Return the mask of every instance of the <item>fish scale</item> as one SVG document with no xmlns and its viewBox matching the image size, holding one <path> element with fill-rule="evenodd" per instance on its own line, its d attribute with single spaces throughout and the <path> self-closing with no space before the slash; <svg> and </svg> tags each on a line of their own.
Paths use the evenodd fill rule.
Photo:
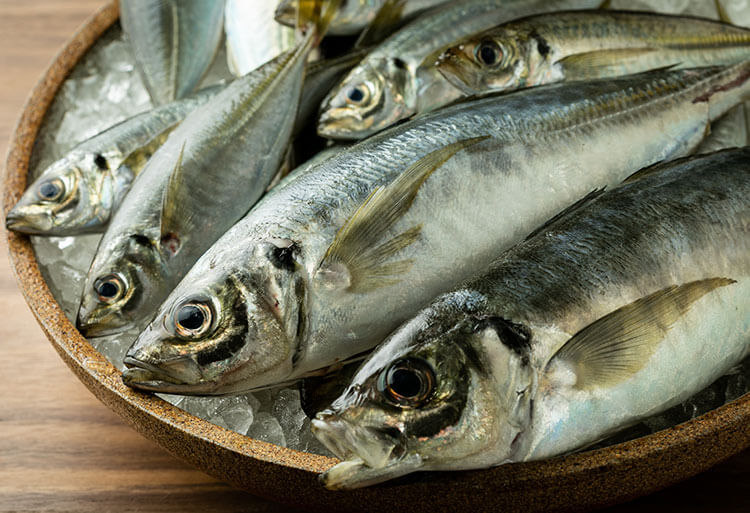
<svg viewBox="0 0 750 513">
<path fill-rule="evenodd" d="M 360 143 L 300 173 L 268 193 L 250 213 L 223 236 L 195 265 L 164 303 L 150 326 L 128 352 L 134 365 L 143 360 L 152 369 L 171 356 L 174 338 L 172 316 L 187 301 L 211 301 L 212 308 L 225 313 L 229 305 L 245 304 L 252 322 L 235 326 L 232 316 L 221 314 L 221 323 L 195 339 L 203 344 L 243 336 L 245 347 L 223 362 L 212 365 L 197 382 L 172 376 L 167 380 L 129 381 L 135 386 L 175 393 L 224 393 L 255 388 L 308 375 L 367 350 L 431 298 L 485 267 L 501 249 L 510 247 L 556 211 L 594 189 L 616 183 L 640 167 L 689 153 L 703 139 L 708 123 L 750 94 L 750 61 L 727 68 L 654 72 L 642 75 L 570 85 L 562 84 L 459 104 L 402 125 Z M 356 290 L 355 282 L 373 283 L 367 276 L 352 276 L 357 268 L 325 259 L 343 226 L 352 222 L 374 191 L 384 189 L 378 197 L 385 198 L 398 177 L 450 147 L 456 147 L 419 188 L 411 204 L 393 224 L 371 232 L 382 234 L 377 240 L 362 241 L 363 249 L 389 244 L 396 249 L 378 268 L 406 261 L 411 264 L 372 290 Z M 417 228 L 418 237 L 402 247 L 394 241 Z M 196 358 L 189 344 L 180 343 L 182 358 Z M 386 211 L 372 214 L 373 225 L 389 218 Z M 249 284 L 240 298 L 232 279 Z M 284 263 L 274 260 L 283 247 Z M 455 145 L 477 139 L 462 150 Z M 274 335 L 260 335 L 256 331 L 269 329 Z"/>
<path fill-rule="evenodd" d="M 373 484 L 419 470 L 454 470 L 484 468 L 509 462 L 537 460 L 579 449 L 687 399 L 730 370 L 750 353 L 750 237 L 746 228 L 750 217 L 750 147 L 658 165 L 638 173 L 610 191 L 596 191 L 537 230 L 536 234 L 496 258 L 483 272 L 433 301 L 399 329 L 365 361 L 343 393 L 313 421 L 314 432 L 343 462 L 321 476 L 329 489 L 354 488 Z M 405 392 L 389 377 L 394 368 L 429 388 L 424 396 L 406 392 L 408 402 L 390 392 Z M 430 426 L 430 431 L 413 434 L 417 425 Z M 451 417 L 441 413 L 447 409 L 458 413 Z"/>
</svg>

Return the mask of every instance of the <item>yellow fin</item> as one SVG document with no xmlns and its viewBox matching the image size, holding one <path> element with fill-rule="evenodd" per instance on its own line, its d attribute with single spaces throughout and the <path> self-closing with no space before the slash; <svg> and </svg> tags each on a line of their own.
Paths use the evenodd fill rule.
<svg viewBox="0 0 750 513">
<path fill-rule="evenodd" d="M 181 179 L 182 164 L 186 141 L 182 145 L 174 167 L 169 177 L 168 182 L 163 192 L 160 222 L 161 247 L 172 254 L 176 254 L 180 247 L 182 231 L 192 223 L 192 217 L 189 212 L 181 208 L 184 203 L 182 195 L 185 191 Z"/>
<path fill-rule="evenodd" d="M 547 365 L 548 370 L 554 361 L 564 361 L 573 368 L 577 377 L 576 388 L 583 389 L 612 386 L 631 377 L 644 366 L 673 324 L 688 311 L 693 303 L 714 289 L 732 284 L 734 280 L 723 278 L 712 278 L 692 282 L 678 286 L 671 286 L 639 299 L 597 320 L 577 333 L 560 348 Z"/>
<path fill-rule="evenodd" d="M 720 0 L 714 0 L 714 2 L 720 21 L 728 24 L 732 24 L 732 21 L 729 16 Z"/>
<path fill-rule="evenodd" d="M 623 72 L 634 73 L 638 71 L 646 71 L 644 69 L 629 70 L 634 66 L 638 66 L 638 61 L 647 55 L 657 50 L 653 48 L 629 48 L 591 51 L 571 55 L 561 59 L 557 62 L 562 68 L 566 78 L 576 80 L 605 77 L 623 74 Z M 673 62 L 672 66 L 678 64 Z"/>
<path fill-rule="evenodd" d="M 303 31 L 307 31 L 312 25 L 314 44 L 317 45 L 322 40 L 338 10 L 342 0 L 299 0 L 298 5 L 297 28 Z"/>
<path fill-rule="evenodd" d="M 384 39 L 397 28 L 402 18 L 406 0 L 387 0 L 378 11 L 374 19 L 364 30 L 360 35 L 355 44 L 355 48 L 361 48 L 375 45 Z"/>
<path fill-rule="evenodd" d="M 413 263 L 409 260 L 387 261 L 394 255 L 417 240 L 421 230 L 421 225 L 413 227 L 393 237 L 381 242 L 384 235 L 410 207 L 419 189 L 432 173 L 458 152 L 489 137 L 485 136 L 460 141 L 446 146 L 423 157 L 403 172 L 392 182 L 386 186 L 376 188 L 340 229 L 320 264 L 318 272 L 332 282 L 345 285 L 348 289 L 359 292 L 397 283 L 393 276 L 407 272 Z"/>
</svg>

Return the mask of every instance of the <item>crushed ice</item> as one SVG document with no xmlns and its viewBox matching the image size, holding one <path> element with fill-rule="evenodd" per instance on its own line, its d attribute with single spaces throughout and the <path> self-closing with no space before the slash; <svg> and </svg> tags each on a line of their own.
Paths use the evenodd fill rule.
<svg viewBox="0 0 750 513">
<path fill-rule="evenodd" d="M 123 39 L 119 27 L 113 27 L 75 68 L 58 93 L 46 117 L 35 145 L 30 164 L 30 179 L 36 178 L 47 165 L 63 155 L 75 145 L 126 118 L 151 107 L 150 100 L 141 80 L 134 69 L 128 43 Z M 211 397 L 207 398 L 160 394 L 162 398 L 180 408 L 220 426 L 271 443 L 313 453 L 330 454 L 311 434 L 309 420 L 301 409 L 299 392 L 291 387 L 228 397 Z M 48 285 L 68 318 L 75 322 L 81 288 L 100 236 L 88 235 L 79 237 L 32 237 L 32 242 Z M 750 390 L 750 363 L 745 362 L 684 403 L 628 429 L 598 445 L 605 446 L 647 434 L 691 419 L 738 397 Z M 693 0 L 614 0 L 611 7 L 678 13 L 717 18 L 712 2 Z M 91 339 L 92 345 L 120 369 L 125 352 L 138 333 L 133 331 L 118 335 Z M 750 0 L 722 0 L 722 6 L 736 25 L 750 25 Z M 202 85 L 230 77 L 222 50 Z"/>
</svg>

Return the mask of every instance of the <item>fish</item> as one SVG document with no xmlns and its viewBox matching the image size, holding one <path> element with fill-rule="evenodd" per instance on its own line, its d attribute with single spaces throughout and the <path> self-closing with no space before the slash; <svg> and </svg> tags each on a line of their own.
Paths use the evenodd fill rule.
<svg viewBox="0 0 750 513">
<path fill-rule="evenodd" d="M 243 216 L 262 195 L 279 168 L 289 144 L 300 98 L 306 59 L 309 51 L 320 39 L 319 35 L 332 11 L 332 6 L 314 14 L 318 28 L 310 29 L 294 50 L 283 53 L 256 70 L 234 81 L 210 101 L 191 113 L 155 154 L 135 181 L 100 242 L 85 281 L 77 321 L 78 329 L 87 337 L 116 334 L 140 326 L 151 318 L 156 308 L 203 252 L 233 224 Z"/>
<path fill-rule="evenodd" d="M 22 233 L 47 236 L 66 236 L 103 232 L 134 180 L 151 156 L 165 141 L 170 133 L 191 112 L 218 93 L 225 85 L 216 85 L 204 89 L 188 97 L 136 115 L 121 122 L 77 145 L 65 155 L 47 167 L 27 189 L 6 217 L 6 228 Z"/>
<path fill-rule="evenodd" d="M 742 147 L 749 144 L 746 116 L 747 103 L 733 107 L 726 115 L 711 124 L 710 133 L 703 141 L 696 150 L 697 154 L 711 153 L 722 149 L 736 147 Z"/>
<path fill-rule="evenodd" d="M 224 29 L 226 36 L 227 62 L 230 72 L 236 76 L 242 76 L 282 53 L 295 47 L 296 39 L 294 28 L 287 27 L 274 22 L 274 15 L 277 4 L 277 0 L 226 0 L 224 11 Z M 295 27 L 296 17 L 295 11 L 291 26 Z"/>
<path fill-rule="evenodd" d="M 539 12 L 550 12 L 562 9 L 589 8 L 597 7 L 601 0 L 457 0 L 443 7 L 426 12 L 390 36 L 380 44 L 333 89 L 323 103 L 317 127 L 318 135 L 332 139 L 355 140 L 369 136 L 398 122 L 446 105 L 462 97 L 463 93 L 444 78 L 435 68 L 433 54 L 472 34 L 488 29 L 508 20 Z"/>
<path fill-rule="evenodd" d="M 649 416 L 681 403 L 719 378 L 750 354 L 750 147 L 654 165 L 609 191 L 597 189 L 496 259 L 487 270 L 435 300 L 396 331 L 362 365 L 345 391 L 312 422 L 313 433 L 342 461 L 321 476 L 330 489 L 348 489 L 371 485 L 419 470 L 461 470 L 485 468 L 511 462 L 539 460 L 583 448 Z"/>
<path fill-rule="evenodd" d="M 594 188 L 616 184 L 641 167 L 688 154 L 701 142 L 710 122 L 750 95 L 750 61 L 730 67 L 658 72 L 576 84 L 556 84 L 457 104 L 405 123 L 352 146 L 283 180 L 203 255 L 172 292 L 126 354 L 123 381 L 140 390 L 193 395 L 218 395 L 262 388 L 324 373 L 372 348 L 433 298 L 486 268 L 502 248 L 508 248 L 557 211 Z M 190 373 L 171 364 L 177 360 L 190 367 Z M 196 329 L 185 331 L 184 318 Z"/>
<path fill-rule="evenodd" d="M 639 12 L 592 10 L 581 10 L 537 15 L 513 21 L 465 40 L 445 51 L 438 60 L 437 69 L 449 81 L 468 95 L 497 91 L 507 91 L 567 80 L 580 80 L 623 75 L 661 68 L 675 69 L 735 63 L 750 57 L 750 30 L 706 19 Z"/>
<path fill-rule="evenodd" d="M 223 20 L 224 2 L 212 0 L 121 0 L 119 4 L 122 28 L 132 48 L 137 68 L 155 105 L 162 105 L 189 95 L 197 86 L 210 65 L 218 49 L 221 40 Z"/>
<path fill-rule="evenodd" d="M 381 9 L 389 4 L 389 0 L 348 0 L 342 4 L 332 22 L 328 32 L 332 35 L 355 35 L 367 28 L 376 18 Z M 442 4 L 447 3 L 447 0 L 401 0 L 392 3 L 397 11 L 393 16 L 400 19 L 413 17 L 414 15 Z M 278 4 L 275 14 L 275 19 L 283 25 L 294 26 L 296 22 L 296 13 L 300 4 L 299 0 L 281 0 Z"/>
</svg>

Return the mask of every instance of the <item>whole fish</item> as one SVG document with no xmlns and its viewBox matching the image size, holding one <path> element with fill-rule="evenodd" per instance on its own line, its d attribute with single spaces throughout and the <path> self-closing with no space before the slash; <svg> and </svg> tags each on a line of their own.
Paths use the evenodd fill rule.
<svg viewBox="0 0 750 513">
<path fill-rule="evenodd" d="M 214 96 L 224 85 L 217 85 L 202 90 L 194 95 L 134 116 L 77 145 L 67 154 L 47 167 L 29 187 L 6 217 L 6 227 L 11 230 L 37 235 L 60 236 L 102 232 L 122 201 L 136 175 L 138 175 L 150 157 L 164 142 L 171 131 L 191 112 Z"/>
<path fill-rule="evenodd" d="M 432 55 L 466 37 L 512 19 L 540 12 L 548 12 L 562 9 L 591 8 L 601 4 L 600 0 L 457 0 L 445 6 L 425 13 L 390 36 L 373 50 L 329 95 L 322 105 L 318 126 L 320 136 L 337 139 L 358 139 L 366 137 L 413 115 L 443 106 L 462 96 L 461 91 L 455 88 L 436 71 Z"/>
<path fill-rule="evenodd" d="M 333 35 L 355 35 L 369 26 L 375 19 L 381 9 L 388 4 L 388 0 L 349 0 L 342 3 L 330 26 L 329 33 Z M 408 18 L 428 9 L 447 2 L 447 0 L 401 0 L 392 4 L 397 5 L 397 13 L 392 14 L 388 17 Z M 300 4 L 300 0 L 280 0 L 274 16 L 279 23 L 290 26 L 294 26 L 296 22 L 297 10 Z"/>
<path fill-rule="evenodd" d="M 116 333 L 145 322 L 201 254 L 234 223 L 246 213 L 263 193 L 278 169 L 288 147 L 301 93 L 306 57 L 318 40 L 319 28 L 308 32 L 295 50 L 286 52 L 256 70 L 236 80 L 209 102 L 193 112 L 169 137 L 166 143 L 157 151 L 134 183 L 100 243 L 86 279 L 78 319 L 78 327 L 86 337 Z M 324 27 L 325 17 L 317 21 Z"/>
<path fill-rule="evenodd" d="M 489 270 L 436 300 L 398 330 L 367 359 L 343 394 L 313 421 L 313 431 L 326 446 L 344 461 L 322 476 L 328 488 L 353 488 L 373 484 L 419 470 L 461 470 L 546 458 L 584 447 L 644 418 L 676 405 L 703 389 L 748 355 L 750 346 L 750 147 L 656 166 L 609 192 L 596 191 L 493 262 Z"/>
<path fill-rule="evenodd" d="M 584 83 L 551 85 L 455 105 L 384 132 L 291 176 L 272 191 L 201 258 L 172 293 L 126 355 L 125 383 L 142 389 L 185 394 L 219 394 L 252 389 L 312 375 L 373 347 L 427 302 L 488 266 L 501 249 L 509 247 L 554 213 L 595 188 L 618 182 L 640 167 L 689 152 L 701 141 L 709 123 L 750 94 L 750 61 L 733 67 L 653 73 Z"/>
<path fill-rule="evenodd" d="M 440 58 L 437 68 L 451 83 L 468 94 L 484 93 L 490 91 L 507 91 L 567 80 L 580 80 L 629 74 L 660 68 L 686 68 L 734 63 L 750 57 L 750 30 L 710 20 L 650 13 L 591 10 L 544 14 L 513 21 L 463 41 L 445 52 Z"/>
<path fill-rule="evenodd" d="M 278 0 L 226 0 L 224 12 L 224 30 L 226 35 L 227 63 L 230 71 L 237 76 L 242 76 L 282 53 L 295 47 L 296 42 L 294 29 L 279 24 L 274 21 L 274 15 Z M 295 26 L 296 12 L 290 26 Z"/>
<path fill-rule="evenodd" d="M 132 47 L 137 67 L 142 76 L 154 104 L 161 105 L 186 96 L 194 90 L 210 65 L 221 41 L 224 1 L 210 0 L 120 0 L 120 18 L 123 29 Z"/>
</svg>

